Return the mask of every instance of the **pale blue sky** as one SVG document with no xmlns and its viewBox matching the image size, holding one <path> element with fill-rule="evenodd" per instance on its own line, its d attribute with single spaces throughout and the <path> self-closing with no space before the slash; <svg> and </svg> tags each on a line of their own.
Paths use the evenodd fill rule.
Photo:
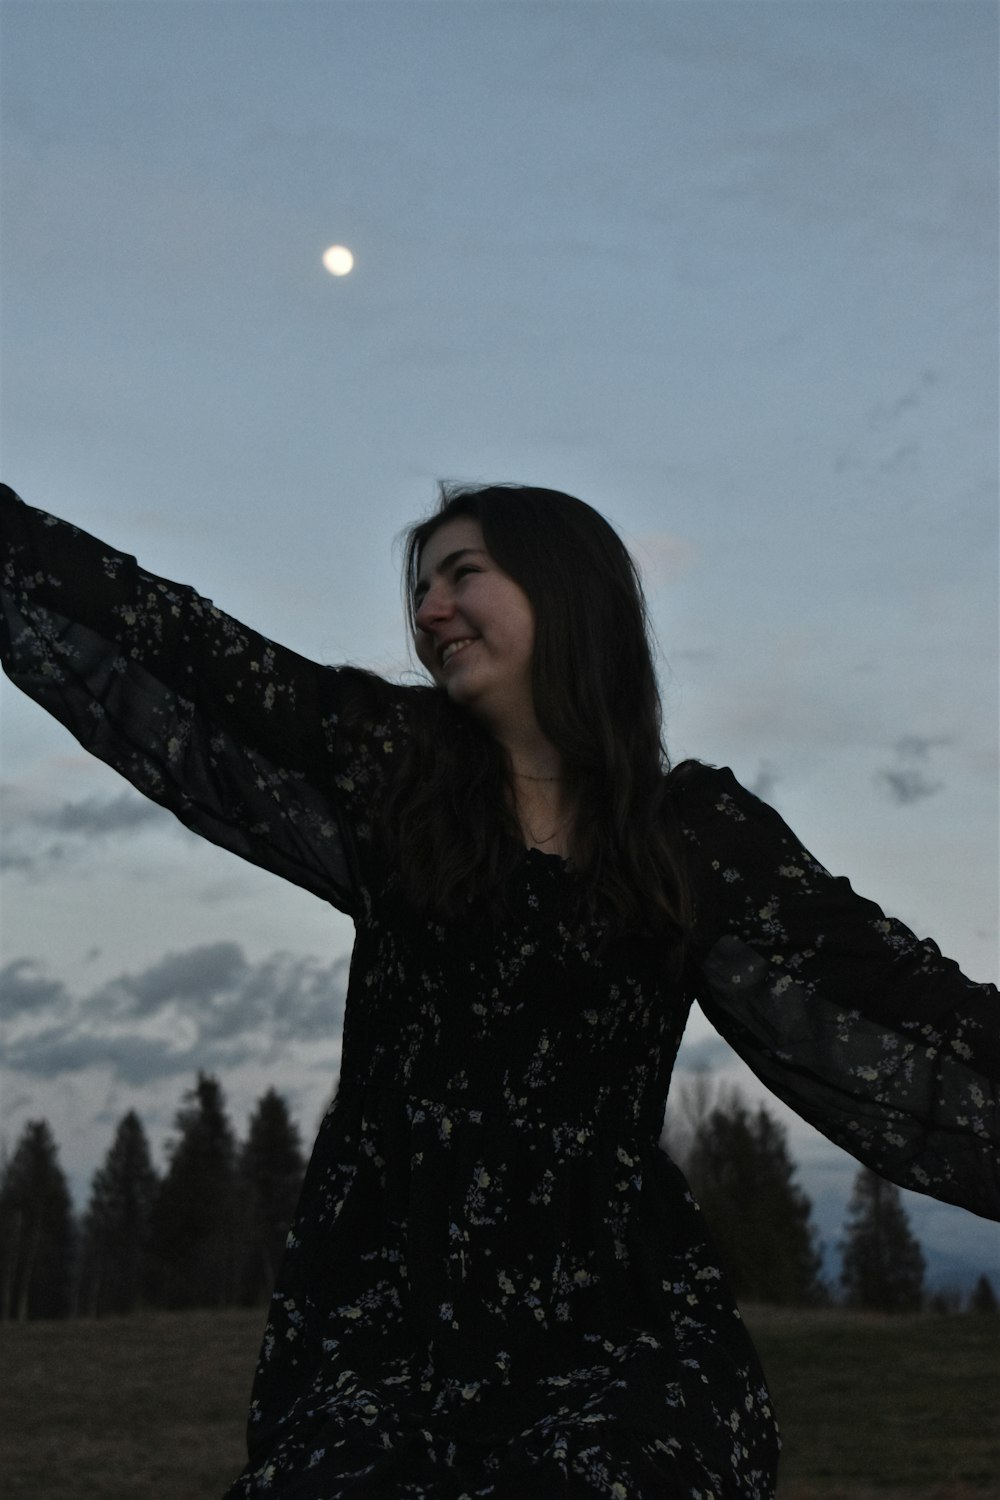
<svg viewBox="0 0 1000 1500">
<path fill-rule="evenodd" d="M 577 492 L 617 523 L 644 563 L 660 646 L 672 752 L 730 765 L 778 807 L 820 859 L 984 979 L 997 977 L 997 6 L 975 0 L 536 1 L 6 0 L 2 10 L 3 476 L 31 502 L 66 516 L 310 657 L 406 668 L 393 536 L 433 503 L 436 478 L 521 480 Z M 199 842 L 154 808 L 150 816 L 34 706 L 5 690 L 2 753 L 6 816 L 3 960 L 11 965 L 0 1131 L 9 1145 L 28 1116 L 48 1115 L 80 1192 L 121 1114 L 134 1104 L 159 1142 L 198 1062 L 221 1071 L 238 1123 L 271 1081 L 286 1089 L 309 1134 L 337 1070 L 337 1002 L 350 925 L 314 900 Z M 850 1187 L 851 1163 L 797 1125 L 794 1138 L 830 1238 Z M 1000 1268 L 995 1231 L 930 1204 L 917 1206 L 922 1233 Z M 319 264 L 330 242 L 350 245 L 357 267 L 336 281 Z"/>
</svg>

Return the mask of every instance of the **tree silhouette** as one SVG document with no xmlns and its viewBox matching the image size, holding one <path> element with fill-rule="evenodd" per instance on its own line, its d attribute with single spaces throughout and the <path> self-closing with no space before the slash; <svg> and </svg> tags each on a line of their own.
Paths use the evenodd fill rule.
<svg viewBox="0 0 1000 1500">
<path fill-rule="evenodd" d="M 985 1274 L 980 1276 L 969 1300 L 969 1311 L 977 1314 L 996 1315 L 1000 1310 L 1000 1305 L 990 1280 Z"/>
<path fill-rule="evenodd" d="M 156 1301 L 173 1308 L 229 1305 L 237 1300 L 239 1275 L 241 1217 L 236 1166 L 236 1145 L 220 1084 L 213 1076 L 200 1073 L 176 1116 L 177 1137 L 169 1148 L 169 1165 L 153 1207 L 152 1239 Z"/>
<path fill-rule="evenodd" d="M 58 1149 L 47 1120 L 28 1121 L 0 1178 L 0 1319 L 13 1320 L 65 1317 L 71 1312 L 74 1239 L 72 1205 L 66 1178 L 58 1162 Z"/>
<path fill-rule="evenodd" d="M 244 1185 L 248 1228 L 243 1269 L 242 1300 L 248 1304 L 264 1301 L 270 1295 L 298 1198 L 304 1167 L 299 1131 L 291 1119 L 284 1099 L 272 1087 L 260 1098 L 249 1123 L 248 1136 L 240 1155 L 240 1175 Z"/>
<path fill-rule="evenodd" d="M 962 1303 L 962 1295 L 959 1289 L 952 1287 L 938 1288 L 925 1298 L 926 1311 L 942 1316 L 952 1316 L 957 1314 L 961 1311 Z"/>
<path fill-rule="evenodd" d="M 794 1181 L 796 1169 L 788 1151 L 786 1130 L 762 1104 L 752 1112 L 736 1090 L 696 1124 L 685 1168 L 694 1192 L 706 1216 L 723 1265 L 739 1298 L 777 1304 L 815 1303 L 827 1300 L 809 1199 Z"/>
<path fill-rule="evenodd" d="M 89 1205 L 84 1218 L 80 1300 L 80 1309 L 98 1316 L 131 1312 L 142 1300 L 148 1288 L 151 1222 L 159 1181 L 151 1161 L 146 1133 L 137 1114 L 130 1110 L 121 1120 L 103 1166 L 94 1174 Z"/>
<path fill-rule="evenodd" d="M 843 1259 L 840 1279 L 849 1306 L 893 1313 L 919 1310 L 922 1306 L 925 1263 L 920 1247 L 911 1230 L 898 1188 L 868 1168 L 862 1168 L 856 1177 L 841 1247 Z"/>
</svg>

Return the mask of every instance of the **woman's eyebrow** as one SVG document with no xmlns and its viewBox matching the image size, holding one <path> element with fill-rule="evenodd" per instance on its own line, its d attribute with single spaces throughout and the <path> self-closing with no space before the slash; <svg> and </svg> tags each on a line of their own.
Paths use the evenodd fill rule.
<svg viewBox="0 0 1000 1500">
<path fill-rule="evenodd" d="M 456 550 L 444 557 L 434 570 L 439 576 L 444 573 L 456 562 L 463 557 L 470 555 L 483 555 L 483 549 L 466 547 Z M 414 589 L 414 601 L 418 602 L 426 591 L 429 585 L 426 579 L 418 579 Z"/>
</svg>

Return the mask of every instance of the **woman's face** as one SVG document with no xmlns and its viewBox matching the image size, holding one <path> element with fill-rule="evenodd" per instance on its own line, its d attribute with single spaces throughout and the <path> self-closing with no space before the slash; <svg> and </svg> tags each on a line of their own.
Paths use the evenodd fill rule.
<svg viewBox="0 0 1000 1500">
<path fill-rule="evenodd" d="M 531 666 L 535 629 L 534 612 L 525 592 L 486 552 L 480 523 L 468 516 L 443 523 L 428 539 L 420 556 L 414 597 L 417 653 L 424 666 L 451 697 L 497 731 L 514 719 L 532 713 Z"/>
</svg>

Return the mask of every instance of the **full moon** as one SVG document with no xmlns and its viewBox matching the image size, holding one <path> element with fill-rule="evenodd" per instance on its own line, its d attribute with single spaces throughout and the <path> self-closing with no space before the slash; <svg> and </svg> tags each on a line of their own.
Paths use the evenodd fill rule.
<svg viewBox="0 0 1000 1500">
<path fill-rule="evenodd" d="M 354 259 L 352 252 L 343 245 L 332 245 L 324 251 L 322 258 L 322 263 L 329 273 L 335 276 L 345 276 L 353 269 Z"/>
</svg>

